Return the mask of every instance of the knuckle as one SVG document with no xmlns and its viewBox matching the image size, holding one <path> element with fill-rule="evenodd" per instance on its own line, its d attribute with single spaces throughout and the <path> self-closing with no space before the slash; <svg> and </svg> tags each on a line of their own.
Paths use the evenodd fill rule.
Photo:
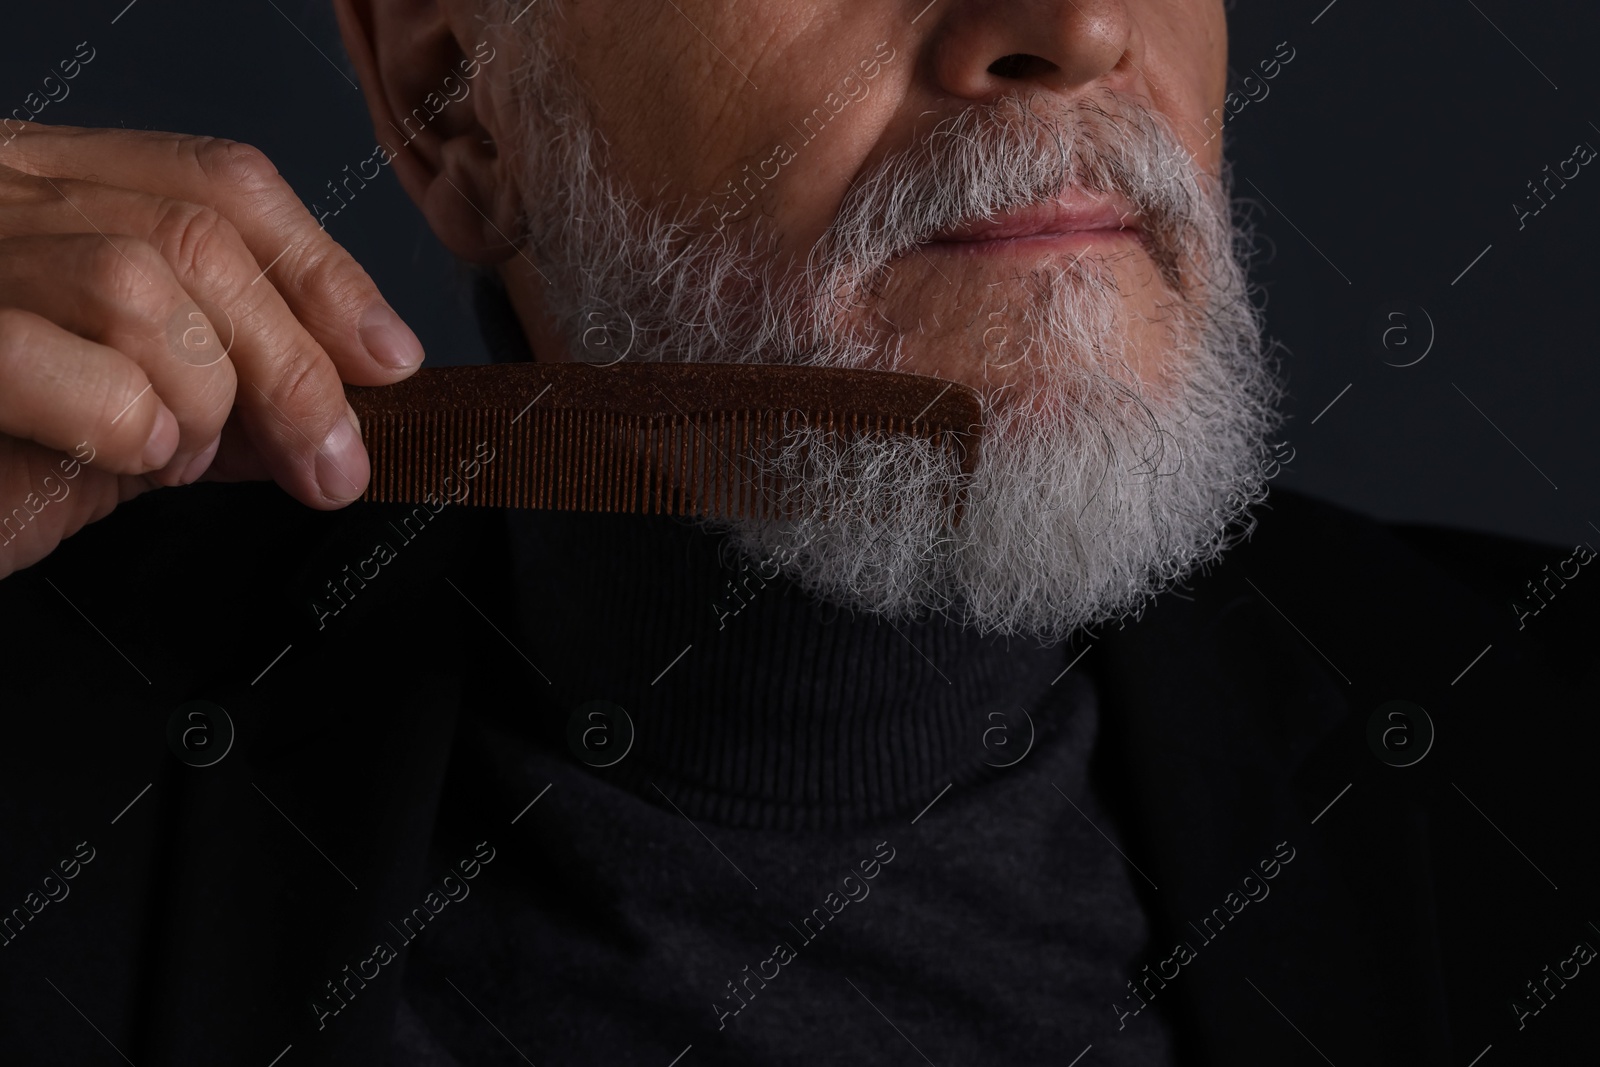
<svg viewBox="0 0 1600 1067">
<path fill-rule="evenodd" d="M 58 188 L 64 188 L 71 192 L 66 179 L 58 180 L 56 188 L 52 188 L 50 179 L 15 167 L 7 166 L 0 170 L 0 203 L 8 207 L 25 205 L 30 207 L 61 200 Z M 8 232 L 16 232 L 15 227 L 8 227 Z"/>
<path fill-rule="evenodd" d="M 208 180 L 246 197 L 280 190 L 284 185 L 278 171 L 264 152 L 248 144 L 221 138 L 203 138 L 195 146 L 196 161 Z"/>
<path fill-rule="evenodd" d="M 317 294 L 334 307 L 361 307 L 373 298 L 376 287 L 365 272 L 337 246 L 316 249 L 293 275 L 294 284 L 303 291 Z"/>
<path fill-rule="evenodd" d="M 157 286 L 157 281 L 169 272 L 159 252 L 148 242 L 134 236 L 115 234 L 101 240 L 97 237 L 87 243 L 84 281 L 95 290 L 104 293 L 111 304 L 120 309 L 136 308 L 166 295 Z"/>
<path fill-rule="evenodd" d="M 99 432 L 113 450 L 123 447 L 131 455 L 137 455 L 153 426 L 158 400 L 148 378 L 136 365 L 128 363 L 123 372 L 106 377 L 99 384 L 99 390 L 95 395 L 100 402 L 97 409 L 100 413 L 98 421 Z"/>
<path fill-rule="evenodd" d="M 47 429 L 60 432 L 59 419 L 76 422 L 80 415 L 92 415 L 90 421 L 98 429 L 96 438 L 116 455 L 132 448 L 135 455 L 149 431 L 148 419 L 142 425 L 138 417 L 121 418 L 150 390 L 151 382 L 140 367 L 129 360 L 87 365 L 71 359 L 57 365 L 47 354 L 60 339 L 52 336 L 53 326 L 47 319 L 22 309 L 0 306 L 0 389 L 8 379 L 19 380 L 44 374 L 50 383 L 72 398 L 70 417 L 59 411 L 49 414 L 35 410 L 25 420 L 24 437 Z"/>
<path fill-rule="evenodd" d="M 137 421 L 128 410 L 150 385 L 150 381 L 141 368 L 131 360 L 123 358 L 108 362 L 76 363 L 66 377 L 72 384 L 72 390 L 83 410 L 95 412 L 108 431 L 106 436 L 111 439 L 128 424 Z M 126 411 L 129 415 L 112 425 L 111 420 Z"/>
<path fill-rule="evenodd" d="M 239 262 L 245 253 L 237 230 L 222 214 L 209 206 L 180 201 L 170 201 L 156 229 L 156 235 L 168 252 L 168 258 L 180 274 L 191 277 L 224 278 L 235 272 L 228 267 Z"/>
<path fill-rule="evenodd" d="M 180 425 L 194 425 L 207 438 L 221 432 L 234 405 L 237 395 L 237 375 L 228 360 L 222 360 L 215 367 L 216 372 L 207 380 L 206 387 L 193 397 L 182 411 L 174 409 L 174 414 L 179 417 Z"/>
<path fill-rule="evenodd" d="M 332 410 L 335 405 L 330 404 L 330 389 L 334 389 L 339 381 L 337 373 L 331 373 L 331 364 L 319 356 L 307 358 L 299 355 L 274 382 L 276 397 L 274 403 L 288 416 L 298 422 L 303 419 L 322 420 L 325 410 Z M 343 402 L 342 388 L 338 388 L 338 401 Z"/>
<path fill-rule="evenodd" d="M 0 307 L 0 371 L 13 369 L 16 363 L 36 347 L 39 320 L 31 313 L 13 307 Z"/>
<path fill-rule="evenodd" d="M 37 378 L 40 368 L 41 321 L 30 312 L 8 307 L 0 307 L 0 392 L 22 391 L 22 386 L 30 379 Z M 12 430 L 25 438 L 33 436 L 44 417 L 42 413 L 25 408 L 13 414 L 20 417 L 20 424 Z"/>
</svg>

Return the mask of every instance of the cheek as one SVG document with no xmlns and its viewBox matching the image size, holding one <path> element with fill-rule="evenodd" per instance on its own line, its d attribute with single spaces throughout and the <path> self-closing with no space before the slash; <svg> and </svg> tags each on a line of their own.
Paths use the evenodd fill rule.
<svg viewBox="0 0 1600 1067">
<path fill-rule="evenodd" d="M 724 141 L 737 125 L 737 102 L 742 93 L 740 75 L 708 48 L 709 56 L 682 34 L 695 32 L 669 5 L 653 16 L 640 13 L 632 22 L 635 33 L 625 36 L 607 36 L 617 23 L 609 21 L 577 34 L 577 42 L 569 45 L 577 78 L 595 105 L 591 115 L 604 136 L 606 161 L 610 172 L 641 192 L 662 184 L 677 188 L 697 181 L 697 167 L 725 152 Z M 597 9 L 586 5 L 577 22 Z"/>
<path fill-rule="evenodd" d="M 803 252 L 813 245 L 835 219 L 853 180 L 883 152 L 884 130 L 896 119 L 897 101 L 903 97 L 906 68 L 903 54 L 884 66 L 865 97 L 847 105 L 818 129 L 816 118 L 796 132 L 788 123 L 801 122 L 816 114 L 813 107 L 828 115 L 828 109 L 821 105 L 830 90 L 824 86 L 817 91 L 815 105 L 796 106 L 797 120 L 774 114 L 773 128 L 794 148 L 794 158 L 768 192 L 773 217 L 779 224 L 779 249 Z M 845 73 L 857 59 L 848 53 L 838 57 L 836 69 Z"/>
<path fill-rule="evenodd" d="M 1222 138 L 1210 136 L 1218 124 L 1217 110 L 1223 108 L 1227 87 L 1227 58 L 1228 44 L 1226 18 L 1220 0 L 1154 0 L 1146 5 L 1147 15 L 1141 20 L 1145 58 L 1140 65 L 1151 80 L 1153 105 L 1168 117 L 1184 144 L 1201 168 L 1215 175 L 1220 169 Z M 1214 117 L 1209 131 L 1206 127 L 1206 118 Z"/>
<path fill-rule="evenodd" d="M 853 0 L 814 0 L 810 3 L 731 5 L 704 0 L 677 0 L 677 5 L 586 5 L 571 14 L 561 47 L 573 49 L 581 82 L 599 103 L 595 117 L 609 144 L 610 170 L 647 204 L 731 198 L 730 189 L 756 202 L 756 210 L 776 226 L 783 247 L 805 248 L 826 228 L 856 173 L 878 144 L 909 75 L 909 39 L 893 12 Z M 882 40 L 896 55 L 869 79 L 861 73 Z M 841 88 L 848 81 L 856 98 Z"/>
</svg>

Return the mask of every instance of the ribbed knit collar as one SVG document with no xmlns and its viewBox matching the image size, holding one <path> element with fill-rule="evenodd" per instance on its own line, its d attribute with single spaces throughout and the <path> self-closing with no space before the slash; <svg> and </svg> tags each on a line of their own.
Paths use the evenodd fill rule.
<svg viewBox="0 0 1600 1067">
<path fill-rule="evenodd" d="M 584 747 L 593 763 L 609 760 L 593 742 L 604 736 L 620 760 L 592 772 L 658 802 L 664 797 L 690 817 L 725 824 L 793 829 L 832 829 L 894 814 L 914 815 L 949 785 L 978 781 L 1043 739 L 1070 709 L 1087 683 L 1080 669 L 1063 677 L 1067 648 L 985 636 L 939 617 L 897 623 L 830 605 L 740 558 L 721 536 L 677 517 L 509 510 L 506 514 L 514 561 L 521 647 L 546 681 L 532 681 L 535 719 L 505 718 L 563 748 Z M 487 280 L 478 284 L 477 303 L 486 344 L 498 361 L 530 358 L 504 292 Z"/>
</svg>

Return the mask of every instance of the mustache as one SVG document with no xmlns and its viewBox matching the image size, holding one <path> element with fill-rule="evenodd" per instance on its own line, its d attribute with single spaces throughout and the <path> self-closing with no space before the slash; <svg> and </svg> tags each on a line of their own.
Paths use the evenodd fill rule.
<svg viewBox="0 0 1600 1067">
<path fill-rule="evenodd" d="M 1220 196 L 1163 116 L 1107 88 L 1064 107 L 1044 105 L 1044 96 L 1007 96 L 991 104 L 974 104 L 947 118 L 911 146 L 887 157 L 848 191 L 832 224 L 810 252 L 806 271 L 820 289 L 835 292 L 870 284 L 882 276 L 893 261 L 910 253 L 935 234 L 994 215 L 1046 203 L 1071 188 L 1124 197 L 1137 211 L 1148 251 L 1169 288 L 1186 295 L 1183 265 L 1213 254 L 1205 239 L 1208 196 Z"/>
</svg>

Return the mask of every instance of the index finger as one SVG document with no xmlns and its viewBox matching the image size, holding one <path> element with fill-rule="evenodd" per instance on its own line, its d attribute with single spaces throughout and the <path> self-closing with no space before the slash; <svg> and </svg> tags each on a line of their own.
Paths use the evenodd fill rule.
<svg viewBox="0 0 1600 1067">
<path fill-rule="evenodd" d="M 344 381 L 359 385 L 386 385 L 409 375 L 423 360 L 422 344 L 383 298 L 369 275 L 318 223 L 264 154 L 249 145 L 223 139 L 147 131 L 61 127 L 27 123 L 11 143 L 4 162 L 20 170 L 44 176 L 85 179 L 210 207 L 232 223 L 262 271 L 253 284 L 273 284 L 297 318 L 330 356 Z"/>
</svg>

